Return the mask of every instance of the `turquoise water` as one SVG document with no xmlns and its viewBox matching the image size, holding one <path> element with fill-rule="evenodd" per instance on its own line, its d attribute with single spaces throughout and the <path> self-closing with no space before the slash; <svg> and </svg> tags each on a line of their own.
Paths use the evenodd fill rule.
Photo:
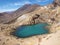
<svg viewBox="0 0 60 45">
<path fill-rule="evenodd" d="M 44 34 L 48 33 L 48 29 L 45 28 L 45 26 L 49 25 L 45 23 L 40 23 L 42 24 L 38 24 L 25 26 L 18 27 L 14 33 L 15 36 L 23 38 L 26 37 L 30 37 L 31 36 Z"/>
</svg>

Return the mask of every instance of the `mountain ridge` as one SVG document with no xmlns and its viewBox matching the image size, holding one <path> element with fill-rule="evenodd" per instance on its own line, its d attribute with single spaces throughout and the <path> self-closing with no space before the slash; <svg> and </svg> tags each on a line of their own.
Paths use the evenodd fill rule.
<svg viewBox="0 0 60 45">
<path fill-rule="evenodd" d="M 0 13 L 0 23 L 6 23 L 4 24 L 10 23 L 16 20 L 16 19 L 24 14 L 25 14 L 35 11 L 38 7 L 42 7 L 45 8 L 43 7 L 45 6 L 41 6 L 37 4 L 32 4 L 34 5 L 29 4 L 25 4 L 24 6 L 18 9 L 12 13 L 11 14 L 5 13 L 7 14 L 3 13 Z M 50 4 L 48 5 L 44 7 L 47 8 L 47 9 L 50 8 L 54 9 L 55 8 L 58 6 L 60 6 L 60 2 L 59 4 L 60 1 L 58 0 L 57 0 L 52 3 L 54 4 Z M 8 15 L 6 16 L 3 15 Z M 1 16 L 2 14 L 2 18 Z M 39 8 L 39 10 L 40 10 L 40 9 Z M 38 10 L 37 11 L 38 13 Z M 48 6 L 48 8 L 47 7 Z"/>
<path fill-rule="evenodd" d="M 12 13 L 13 13 L 8 15 L 9 16 L 10 15 L 11 16 L 11 18 L 5 17 L 8 18 L 8 19 L 5 20 L 5 18 L 2 18 L 3 20 L 2 20 L 2 23 L 9 23 L 10 21 L 14 20 L 20 16 L 26 13 L 28 13 L 34 11 L 36 8 L 39 7 L 39 5 L 24 5 L 23 8 L 20 8 Z M 27 9 L 24 9 L 24 7 Z M 6 21 L 4 22 L 4 20 Z M 0 15 L 2 15 L 0 14 Z M 27 7 L 27 8 L 26 7 Z M 23 9 L 24 9 L 24 10 Z M 0 21 L 1 22 L 1 21 Z"/>
</svg>

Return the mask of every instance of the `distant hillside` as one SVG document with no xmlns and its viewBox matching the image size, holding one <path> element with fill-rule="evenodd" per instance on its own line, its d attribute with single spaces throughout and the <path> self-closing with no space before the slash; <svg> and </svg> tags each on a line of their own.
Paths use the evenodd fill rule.
<svg viewBox="0 0 60 45">
<path fill-rule="evenodd" d="M 7 14 L 9 13 L 5 14 L 6 13 L 1 14 L 0 14 L 1 16 L 2 14 L 2 18 L 0 15 L 1 18 L 0 19 L 0 23 L 8 23 L 14 20 L 20 16 L 27 13 L 34 11 L 38 6 L 39 8 L 39 5 L 35 4 L 33 5 L 27 4 L 17 10 L 11 14 Z M 6 15 L 8 16 L 3 16 Z"/>
<path fill-rule="evenodd" d="M 31 4 L 26 4 L 20 8 L 15 11 L 10 13 L 8 12 L 8 13 L 0 13 L 0 23 L 11 23 L 11 22 L 14 22 L 18 17 L 22 16 L 23 14 L 31 13 L 31 12 L 34 12 L 35 10 L 37 10 L 36 12 L 38 12 L 38 10 L 40 10 L 40 9 L 37 10 L 38 7 L 42 7 L 42 6 L 38 5 L 38 4 L 33 4 L 32 6 Z M 60 0 L 55 0 L 53 3 L 53 4 L 50 4 L 46 6 L 49 7 L 46 9 L 50 8 L 52 9 L 58 6 L 60 6 Z M 43 8 L 45 7 L 43 6 Z M 45 8 L 46 8 L 46 7 Z M 50 10 L 50 9 L 49 9 Z M 41 12 L 41 11 L 40 12 Z"/>
</svg>

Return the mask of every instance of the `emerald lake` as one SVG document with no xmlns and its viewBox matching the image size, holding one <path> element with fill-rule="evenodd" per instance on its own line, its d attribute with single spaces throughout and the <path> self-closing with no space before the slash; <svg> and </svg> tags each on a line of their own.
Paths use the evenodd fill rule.
<svg viewBox="0 0 60 45">
<path fill-rule="evenodd" d="M 28 37 L 32 36 L 37 35 L 45 34 L 49 32 L 47 28 L 46 30 L 46 26 L 48 26 L 48 24 L 44 23 L 39 23 L 41 24 L 30 25 L 22 26 L 18 27 L 14 33 L 15 36 L 23 38 L 26 37 Z"/>
</svg>

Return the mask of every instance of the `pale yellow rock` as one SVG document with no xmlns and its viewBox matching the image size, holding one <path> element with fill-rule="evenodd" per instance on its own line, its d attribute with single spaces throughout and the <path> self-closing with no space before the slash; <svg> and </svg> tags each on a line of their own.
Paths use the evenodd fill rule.
<svg viewBox="0 0 60 45">
<path fill-rule="evenodd" d="M 48 35 L 46 38 L 42 39 L 41 43 L 39 44 L 42 45 L 60 45 L 60 29 L 58 32 Z"/>
<path fill-rule="evenodd" d="M 60 7 L 58 5 L 57 9 L 57 13 L 60 13 Z"/>
</svg>

